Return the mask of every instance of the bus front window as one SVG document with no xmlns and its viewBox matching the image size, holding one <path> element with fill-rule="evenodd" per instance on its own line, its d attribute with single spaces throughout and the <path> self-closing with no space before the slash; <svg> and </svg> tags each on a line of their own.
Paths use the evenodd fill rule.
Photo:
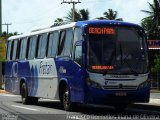
<svg viewBox="0 0 160 120">
<path fill-rule="evenodd" d="M 89 37 L 88 44 L 88 55 L 87 60 L 88 70 L 92 72 L 96 72 L 106 74 L 106 73 L 115 74 L 134 74 L 134 75 L 148 72 L 148 60 L 146 42 L 145 37 L 142 31 L 134 28 L 122 27 L 89 27 L 88 32 L 88 39 Z"/>
</svg>

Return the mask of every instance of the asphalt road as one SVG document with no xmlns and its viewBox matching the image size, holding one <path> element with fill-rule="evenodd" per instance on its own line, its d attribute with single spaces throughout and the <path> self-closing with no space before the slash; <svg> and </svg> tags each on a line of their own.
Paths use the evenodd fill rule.
<svg viewBox="0 0 160 120">
<path fill-rule="evenodd" d="M 83 106 L 79 105 L 75 111 L 76 112 L 68 112 L 64 111 L 59 102 L 55 101 L 40 99 L 39 103 L 36 105 L 22 105 L 20 96 L 18 96 L 7 94 L 0 94 L 0 120 L 65 120 L 63 119 L 73 120 L 77 119 L 84 120 L 94 119 L 95 120 L 102 120 L 106 119 L 110 120 L 123 119 L 152 119 L 150 120 L 156 119 L 160 119 L 160 93 L 152 93 L 151 96 L 151 101 L 157 100 L 159 102 L 154 102 L 147 104 L 137 104 L 129 106 L 126 110 L 122 112 L 118 112 L 116 111 L 111 107 L 90 106 Z"/>
</svg>

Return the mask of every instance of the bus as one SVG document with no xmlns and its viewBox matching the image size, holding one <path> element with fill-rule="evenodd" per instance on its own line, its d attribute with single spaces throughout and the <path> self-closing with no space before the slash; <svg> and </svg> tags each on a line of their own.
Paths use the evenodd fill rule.
<svg viewBox="0 0 160 120">
<path fill-rule="evenodd" d="M 148 78 L 149 72 L 149 63 L 146 36 L 144 30 L 139 25 L 127 22 L 107 20 L 91 20 L 87 21 L 80 21 L 58 26 L 53 25 L 44 29 L 35 30 L 29 33 L 10 37 L 7 42 L 7 49 L 5 65 L 5 90 L 17 95 L 21 95 L 22 103 L 25 104 L 33 104 L 37 103 L 39 98 L 44 98 L 58 100 L 62 103 L 64 110 L 68 111 L 72 110 L 78 104 L 101 105 L 110 105 L 121 110 L 126 108 L 129 104 L 141 102 L 145 103 L 149 102 L 150 92 L 150 82 Z"/>
</svg>

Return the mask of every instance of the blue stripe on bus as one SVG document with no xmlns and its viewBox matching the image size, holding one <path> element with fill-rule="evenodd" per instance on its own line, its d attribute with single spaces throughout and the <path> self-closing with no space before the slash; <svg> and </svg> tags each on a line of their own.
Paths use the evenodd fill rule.
<svg viewBox="0 0 160 120">
<path fill-rule="evenodd" d="M 37 66 L 35 66 L 34 73 L 34 85 L 33 96 L 35 96 L 37 92 L 38 88 L 38 71 Z"/>
</svg>

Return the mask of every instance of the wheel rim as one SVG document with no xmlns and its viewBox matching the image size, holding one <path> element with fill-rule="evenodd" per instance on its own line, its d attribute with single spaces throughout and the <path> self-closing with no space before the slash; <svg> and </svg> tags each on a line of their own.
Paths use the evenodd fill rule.
<svg viewBox="0 0 160 120">
<path fill-rule="evenodd" d="M 25 99 L 25 89 L 23 85 L 21 93 L 22 100 L 24 103 Z"/>
<path fill-rule="evenodd" d="M 70 91 L 66 88 L 64 92 L 63 101 L 64 107 L 65 109 L 68 108 L 68 107 L 70 104 L 69 92 Z"/>
</svg>

